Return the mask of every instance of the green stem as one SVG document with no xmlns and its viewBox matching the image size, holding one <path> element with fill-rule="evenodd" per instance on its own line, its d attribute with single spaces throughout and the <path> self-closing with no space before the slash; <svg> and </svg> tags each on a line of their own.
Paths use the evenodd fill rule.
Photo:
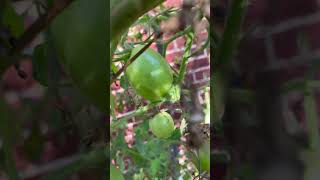
<svg viewBox="0 0 320 180">
<path fill-rule="evenodd" d="M 187 28 L 182 31 L 180 31 L 172 36 L 167 40 L 166 41 L 164 44 L 163 52 L 160 54 L 166 54 L 166 50 L 169 44 L 178 38 L 183 36 L 189 33 L 191 33 L 189 32 L 193 29 L 191 28 L 193 27 L 189 26 Z"/>
<path fill-rule="evenodd" d="M 210 38 L 207 38 L 204 44 L 198 49 L 191 54 L 188 58 L 195 56 L 204 51 L 208 46 L 210 42 Z"/>
<path fill-rule="evenodd" d="M 231 6 L 230 13 L 227 18 L 226 21 L 225 31 L 224 32 L 216 53 L 214 54 L 213 71 L 211 84 L 213 88 L 212 98 L 213 100 L 213 105 L 212 112 L 214 120 L 219 120 L 223 111 L 225 102 L 226 90 L 228 86 L 228 77 L 230 73 L 232 66 L 232 59 L 236 48 L 239 42 L 240 37 L 240 33 L 241 27 L 246 10 L 247 6 L 247 0 L 233 0 Z"/>
<path fill-rule="evenodd" d="M 138 109 L 130 113 L 123 117 L 117 119 L 111 124 L 111 128 L 112 130 L 117 129 L 117 128 L 122 122 L 134 117 L 139 116 L 144 114 L 149 110 L 154 108 L 162 102 L 157 102 L 155 103 L 151 103 L 145 106 L 141 107 Z"/>
<path fill-rule="evenodd" d="M 306 121 L 308 134 L 309 144 L 309 148 L 312 150 L 318 151 L 320 147 L 320 140 L 319 127 L 317 115 L 316 104 L 313 92 L 313 89 L 307 84 L 307 86 L 304 93 L 304 107 L 306 115 Z"/>
<path fill-rule="evenodd" d="M 182 58 L 182 61 L 179 73 L 178 75 L 177 84 L 181 84 L 183 82 L 187 67 L 187 62 L 190 56 L 191 52 L 192 45 L 193 43 L 194 33 L 191 31 L 188 33 L 187 34 L 186 47 L 185 52 Z"/>
<path fill-rule="evenodd" d="M 105 146 L 107 147 L 97 149 L 90 152 L 86 154 L 81 155 L 81 157 L 77 160 L 67 165 L 56 171 L 51 173 L 46 176 L 43 177 L 39 180 L 62 180 L 67 178 L 79 171 L 84 169 L 101 167 L 102 165 L 105 166 L 109 163 L 108 159 L 109 159 L 108 155 L 104 152 L 109 148 L 106 148 L 110 146 Z"/>
</svg>

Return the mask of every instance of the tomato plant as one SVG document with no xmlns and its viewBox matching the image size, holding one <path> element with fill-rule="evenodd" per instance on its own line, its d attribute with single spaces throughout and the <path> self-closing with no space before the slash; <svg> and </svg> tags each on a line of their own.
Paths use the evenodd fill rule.
<svg viewBox="0 0 320 180">
<path fill-rule="evenodd" d="M 173 131 L 174 131 L 174 123 L 172 118 L 171 115 L 166 112 L 161 112 L 157 114 L 149 121 L 149 125 L 151 129 L 151 130 L 156 137 L 161 138 L 167 138 L 171 136 Z"/>
<path fill-rule="evenodd" d="M 120 169 L 126 179 L 166 179 L 170 178 L 175 179 L 181 178 L 188 179 L 199 177 L 208 179 L 210 164 L 210 160 L 207 147 L 201 151 L 199 158 L 202 162 L 201 168 L 197 169 L 197 164 L 193 162 L 187 151 L 198 149 L 194 147 L 190 147 L 183 140 L 188 133 L 186 129 L 193 124 L 190 119 L 195 116 L 193 110 L 197 110 L 206 116 L 201 117 L 204 125 L 204 119 L 208 118 L 209 111 L 204 109 L 204 105 L 194 105 L 194 92 L 199 89 L 189 87 L 184 79 L 187 72 L 187 64 L 190 58 L 208 47 L 208 42 L 202 45 L 195 50 L 192 48 L 196 35 L 195 29 L 191 26 L 183 27 L 172 34 L 168 33 L 166 38 L 158 36 L 164 31 L 162 24 L 180 16 L 182 9 L 160 5 L 145 14 L 139 14 L 134 21 L 119 34 L 116 41 L 112 41 L 114 53 L 112 57 L 111 70 L 112 77 L 111 94 L 112 103 L 110 107 L 111 115 L 111 157 L 113 161 Z M 182 55 L 177 57 L 176 61 L 169 64 L 166 58 L 166 52 L 170 44 L 179 38 L 186 40 L 183 49 Z M 208 109 L 210 101 L 205 101 L 205 105 Z M 201 88 L 206 89 L 207 84 Z M 198 134 L 203 133 L 199 130 Z M 177 106 L 181 104 L 185 106 Z"/>
</svg>

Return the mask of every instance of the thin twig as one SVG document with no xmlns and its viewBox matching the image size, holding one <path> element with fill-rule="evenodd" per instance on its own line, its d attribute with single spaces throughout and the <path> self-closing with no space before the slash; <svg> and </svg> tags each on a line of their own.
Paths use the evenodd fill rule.
<svg viewBox="0 0 320 180">
<path fill-rule="evenodd" d="M 2 62 L 0 68 L 0 73 L 1 75 L 4 71 L 6 69 L 12 65 L 16 64 L 21 60 L 20 55 L 21 51 L 29 45 L 38 35 L 40 33 L 54 20 L 54 18 L 70 5 L 73 1 L 74 0 L 56 0 L 54 4 L 49 9 L 47 13 L 37 19 L 18 39 L 16 39 L 12 42 L 13 46 L 12 47 L 6 55 L 2 55 L 1 58 Z"/>
<path fill-rule="evenodd" d="M 55 17 L 59 14 L 73 2 L 73 0 L 56 0 L 52 7 L 50 7 L 47 13 L 40 17 L 22 34 L 20 38 L 19 38 L 14 42 L 14 46 L 11 52 L 11 55 L 20 52 L 37 37 L 37 35 L 41 32 L 53 21 Z"/>
</svg>

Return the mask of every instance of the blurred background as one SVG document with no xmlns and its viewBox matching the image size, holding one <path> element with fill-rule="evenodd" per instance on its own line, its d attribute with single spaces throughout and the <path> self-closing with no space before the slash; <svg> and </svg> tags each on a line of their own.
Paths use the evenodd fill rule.
<svg viewBox="0 0 320 180">
<path fill-rule="evenodd" d="M 66 75 L 62 67 L 57 63 L 53 66 L 47 64 L 47 59 L 57 62 L 55 59 L 43 53 L 43 46 L 46 34 L 41 32 L 28 46 L 22 53 L 20 63 L 7 69 L 2 76 L 0 82 L 1 86 L 0 93 L 1 108 L 0 151 L 0 180 L 8 179 L 6 172 L 10 172 L 6 167 L 11 163 L 13 168 L 15 164 L 21 178 L 28 180 L 37 179 L 51 172 L 57 171 L 73 163 L 81 164 L 80 160 L 82 153 L 86 153 L 93 148 L 99 147 L 103 146 L 105 142 L 107 117 L 101 113 L 83 96 Z M 7 1 L 9 5 L 5 6 L 3 22 L 14 32 L 19 34 L 30 27 L 35 22 L 38 17 L 42 15 L 48 6 L 47 1 L 24 0 L 22 1 Z M 103 166 L 97 168 L 88 166 L 78 174 L 71 175 L 70 179 L 100 179 L 106 175 L 105 170 Z M 3 101 L 10 105 L 11 110 L 7 117 Z M 2 137 L 6 137 L 6 140 L 11 139 L 12 148 L 7 145 Z M 1 37 L 6 37 L 6 29 L 1 26 Z M 48 85 L 48 79 L 59 85 L 53 87 Z"/>
<path fill-rule="evenodd" d="M 234 177 L 249 179 L 319 179 L 320 175 L 316 170 L 320 170 L 319 157 L 319 140 L 320 104 L 319 84 L 320 70 L 319 72 L 320 24 L 319 1 L 315 0 L 261 0 L 243 1 L 246 7 L 239 45 L 236 49 L 233 65 L 233 73 L 230 88 L 239 90 L 250 89 L 262 96 L 270 98 L 270 102 L 266 100 L 254 103 L 242 102 L 238 104 L 228 101 L 223 113 L 224 115 L 223 122 L 215 119 L 213 125 L 215 130 L 213 137 L 214 151 L 223 152 L 231 155 L 231 159 L 218 162 L 214 160 L 214 179 L 216 180 Z M 225 28 L 226 17 L 232 13 L 232 3 L 237 1 L 225 0 L 215 0 L 211 1 L 213 20 L 212 27 L 217 36 L 221 38 Z M 259 88 L 269 91 L 282 91 L 281 95 L 260 94 Z M 248 100 L 252 97 L 241 93 L 236 95 Z M 263 112 L 264 118 L 255 114 L 257 109 Z M 307 150 L 309 155 L 304 155 Z M 300 161 L 296 159 L 305 159 Z"/>
</svg>

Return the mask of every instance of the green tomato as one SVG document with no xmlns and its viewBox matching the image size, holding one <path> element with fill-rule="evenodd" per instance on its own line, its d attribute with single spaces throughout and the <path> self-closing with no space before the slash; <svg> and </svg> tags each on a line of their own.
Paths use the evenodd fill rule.
<svg viewBox="0 0 320 180">
<path fill-rule="evenodd" d="M 171 115 L 166 112 L 160 112 L 149 121 L 149 126 L 152 132 L 156 137 L 161 138 L 167 138 L 171 136 L 174 130 L 174 123 L 172 118 Z"/>
<path fill-rule="evenodd" d="M 119 169 L 117 169 L 114 165 L 110 164 L 110 179 L 113 180 L 124 180 L 124 178 Z"/>
<path fill-rule="evenodd" d="M 126 70 L 126 74 L 130 83 L 137 93 L 146 99 L 152 101 L 158 101 L 163 99 L 168 92 L 172 86 L 173 81 L 173 77 L 172 72 L 169 65 L 163 57 L 158 53 L 150 48 L 145 51 L 131 64 L 130 64 Z M 132 50 L 131 57 L 133 57 L 138 51 L 144 47 L 140 45 Z"/>
<path fill-rule="evenodd" d="M 56 17 L 51 26 L 51 30 L 55 47 L 58 53 L 60 61 L 68 74 L 74 82 L 89 99 L 103 112 L 107 112 L 107 74 L 108 60 L 107 47 L 108 43 L 107 34 L 108 30 L 107 13 L 107 1 L 103 0 L 78 0 L 74 2 L 58 16 Z"/>
<path fill-rule="evenodd" d="M 192 161 L 198 169 L 199 171 L 199 168 L 202 172 L 205 171 L 210 172 L 210 143 L 206 142 L 200 147 L 199 151 L 198 158 L 196 156 L 192 156 Z M 197 160 L 200 160 L 200 168 L 199 165 L 199 161 Z"/>
</svg>

